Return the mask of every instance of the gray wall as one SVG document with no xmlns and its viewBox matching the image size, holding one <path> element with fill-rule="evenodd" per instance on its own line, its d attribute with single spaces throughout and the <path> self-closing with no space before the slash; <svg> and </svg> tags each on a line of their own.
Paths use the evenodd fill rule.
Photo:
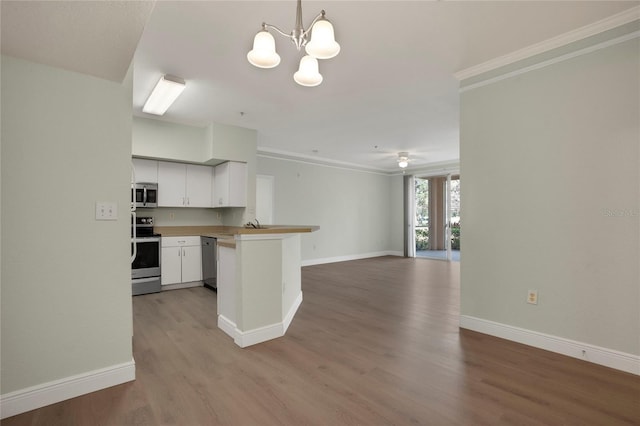
<svg viewBox="0 0 640 426">
<path fill-rule="evenodd" d="M 351 170 L 290 160 L 278 159 L 258 156 L 257 174 L 274 176 L 274 223 L 294 225 L 320 225 L 320 231 L 302 235 L 302 260 L 327 259 L 387 252 L 393 247 L 391 235 L 391 221 L 397 219 L 398 214 L 392 212 L 397 206 L 392 206 L 392 177 L 381 174 Z M 402 221 L 399 225 L 400 235 L 402 231 Z"/>
<path fill-rule="evenodd" d="M 461 266 L 461 314 L 591 344 L 636 355 L 640 354 L 640 216 L 639 43 L 636 39 L 464 92 L 461 97 L 461 147 L 463 248 L 464 256 Z M 526 304 L 527 289 L 539 290 L 539 305 Z"/>
<path fill-rule="evenodd" d="M 4 394 L 63 378 L 132 361 L 132 322 L 129 226 L 132 93 L 131 72 L 123 85 L 3 56 L 1 66 L 2 172 L 1 345 L 2 371 L 0 392 Z M 95 221 L 95 201 L 117 202 L 119 215 L 117 221 Z"/>
</svg>

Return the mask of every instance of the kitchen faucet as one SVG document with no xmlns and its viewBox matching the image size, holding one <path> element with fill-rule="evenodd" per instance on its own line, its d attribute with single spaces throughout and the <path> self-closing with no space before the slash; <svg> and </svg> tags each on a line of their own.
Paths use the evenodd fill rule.
<svg viewBox="0 0 640 426">
<path fill-rule="evenodd" d="M 248 222 L 245 226 L 250 226 L 254 228 L 255 229 L 260 229 L 261 227 L 261 226 L 257 218 L 253 220 L 255 221 L 255 225 L 253 222 L 253 221 Z"/>
</svg>

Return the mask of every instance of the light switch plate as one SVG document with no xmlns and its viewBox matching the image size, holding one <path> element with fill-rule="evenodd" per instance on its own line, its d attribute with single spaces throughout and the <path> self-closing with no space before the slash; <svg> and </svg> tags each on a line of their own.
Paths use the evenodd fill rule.
<svg viewBox="0 0 640 426">
<path fill-rule="evenodd" d="M 104 202 L 96 201 L 96 220 L 117 220 L 118 216 L 117 211 L 117 203 L 111 202 Z"/>
</svg>

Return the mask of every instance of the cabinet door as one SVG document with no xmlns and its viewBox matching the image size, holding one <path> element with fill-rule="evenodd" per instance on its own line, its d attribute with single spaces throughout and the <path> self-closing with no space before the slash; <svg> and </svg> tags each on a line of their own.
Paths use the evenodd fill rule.
<svg viewBox="0 0 640 426">
<path fill-rule="evenodd" d="M 214 202 L 214 207 L 246 207 L 246 164 L 237 162 L 228 162 L 216 166 L 214 172 L 215 197 Z"/>
<path fill-rule="evenodd" d="M 212 207 L 212 169 L 210 166 L 190 165 L 186 165 L 186 207 Z"/>
<path fill-rule="evenodd" d="M 136 183 L 158 183 L 158 161 L 154 160 L 141 159 L 136 158 L 131 159 L 135 169 L 135 177 Z"/>
<path fill-rule="evenodd" d="M 196 246 L 186 246 L 182 247 L 182 282 L 202 281 L 202 260 L 201 245 Z"/>
<path fill-rule="evenodd" d="M 247 181 L 246 174 L 246 163 L 230 162 L 229 165 L 229 205 L 236 207 L 246 207 L 246 185 Z"/>
<path fill-rule="evenodd" d="M 214 200 L 213 207 L 224 207 L 228 206 L 229 202 L 229 174 L 228 169 L 229 167 L 229 163 L 225 163 L 215 166 L 214 171 Z"/>
<path fill-rule="evenodd" d="M 161 284 L 164 285 L 179 283 L 181 282 L 182 258 L 182 247 L 163 247 L 161 250 Z"/>
<path fill-rule="evenodd" d="M 158 206 L 163 207 L 181 207 L 185 205 L 186 169 L 186 164 L 159 161 L 158 164 Z"/>
</svg>

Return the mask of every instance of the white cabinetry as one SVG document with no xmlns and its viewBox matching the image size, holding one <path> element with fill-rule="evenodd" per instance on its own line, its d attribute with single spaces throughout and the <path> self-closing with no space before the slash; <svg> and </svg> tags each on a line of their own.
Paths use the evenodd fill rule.
<svg viewBox="0 0 640 426">
<path fill-rule="evenodd" d="M 208 166 L 195 165 L 160 161 L 158 164 L 158 207 L 212 207 L 212 168 Z"/>
<path fill-rule="evenodd" d="M 198 281 L 202 281 L 202 261 L 201 242 L 199 236 L 189 236 L 185 237 L 161 237 L 161 284 L 166 285 Z"/>
<path fill-rule="evenodd" d="M 246 196 L 247 168 L 246 163 L 234 162 L 227 162 L 214 167 L 214 200 L 213 207 L 246 207 Z"/>
<path fill-rule="evenodd" d="M 136 182 L 147 183 L 158 183 L 158 161 L 154 160 L 151 160 L 136 158 L 131 159 L 135 169 L 135 178 Z"/>
</svg>

